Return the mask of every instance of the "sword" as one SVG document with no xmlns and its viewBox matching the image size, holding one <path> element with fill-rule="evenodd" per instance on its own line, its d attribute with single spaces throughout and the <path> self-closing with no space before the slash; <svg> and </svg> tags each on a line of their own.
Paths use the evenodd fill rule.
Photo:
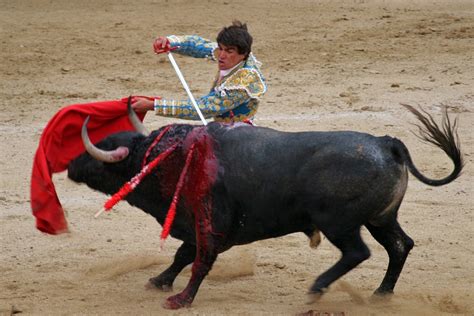
<svg viewBox="0 0 474 316">
<path fill-rule="evenodd" d="M 173 50 L 177 49 L 177 47 L 175 47 L 168 49 L 164 49 L 160 51 L 156 52 L 158 54 L 166 52 L 169 59 L 184 88 L 190 99 L 192 104 L 197 112 L 202 122 L 206 127 L 207 123 L 207 122 L 202 113 L 196 102 L 196 101 L 187 84 L 171 52 Z"/>
</svg>

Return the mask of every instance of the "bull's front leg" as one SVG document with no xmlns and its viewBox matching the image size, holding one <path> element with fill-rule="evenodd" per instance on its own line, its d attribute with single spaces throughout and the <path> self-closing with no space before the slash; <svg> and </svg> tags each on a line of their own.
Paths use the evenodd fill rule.
<svg viewBox="0 0 474 316">
<path fill-rule="evenodd" d="M 158 289 L 166 292 L 172 290 L 173 283 L 177 276 L 186 266 L 194 261 L 196 257 L 196 246 L 192 244 L 184 242 L 178 249 L 175 255 L 174 260 L 170 267 L 169 267 L 159 275 L 153 278 L 150 278 L 148 283 L 146 285 L 146 289 Z"/>
<path fill-rule="evenodd" d="M 193 264 L 191 277 L 185 289 L 180 293 L 170 297 L 164 302 L 163 307 L 169 309 L 178 309 L 184 307 L 189 307 L 193 301 L 201 283 L 210 270 L 217 257 L 218 252 L 217 251 L 214 238 L 212 235 L 210 227 L 204 223 L 205 221 L 198 220 L 196 229 L 197 253 Z"/>
</svg>

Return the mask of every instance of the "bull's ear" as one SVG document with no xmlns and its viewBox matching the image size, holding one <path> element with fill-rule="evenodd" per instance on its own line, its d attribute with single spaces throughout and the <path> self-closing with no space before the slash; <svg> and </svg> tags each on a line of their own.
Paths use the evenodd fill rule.
<svg viewBox="0 0 474 316">
<path fill-rule="evenodd" d="M 133 97 L 129 96 L 127 104 L 128 114 L 130 121 L 134 127 L 136 131 L 144 135 L 144 136 L 148 136 L 150 134 L 149 132 L 138 117 L 133 109 L 131 105 L 131 100 L 132 98 Z"/>
<path fill-rule="evenodd" d="M 93 145 L 88 135 L 87 129 L 87 125 L 90 119 L 89 115 L 84 122 L 82 127 L 81 134 L 82 140 L 85 148 L 88 153 L 94 158 L 100 161 L 111 163 L 119 162 L 123 160 L 127 157 L 129 153 L 129 148 L 121 146 L 111 151 L 107 151 L 100 149 Z"/>
</svg>

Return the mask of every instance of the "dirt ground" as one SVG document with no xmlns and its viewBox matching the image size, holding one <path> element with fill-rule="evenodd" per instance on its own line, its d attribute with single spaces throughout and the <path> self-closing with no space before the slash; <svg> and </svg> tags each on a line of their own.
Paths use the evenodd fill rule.
<svg viewBox="0 0 474 316">
<path fill-rule="evenodd" d="M 350 315 L 429 315 L 474 314 L 474 224 L 473 220 L 474 98 L 474 3 L 470 0 L 394 0 L 312 1 L 308 0 L 198 1 L 139 0 L 135 1 L 0 0 L 0 169 L 0 314 L 49 315 L 91 314 L 104 315 L 294 315 L 312 310 Z M 49 236 L 36 231 L 29 203 L 29 185 L 33 156 L 43 129 L 50 118 L 62 107 L 69 104 L 121 98 L 130 95 L 159 95 L 184 98 L 185 94 L 166 57 L 153 55 L 151 45 L 156 35 L 197 34 L 210 38 L 234 19 L 246 21 L 254 38 L 254 53 L 263 63 L 262 70 L 268 82 L 268 92 L 263 99 L 256 120 L 259 125 L 286 131 L 319 130 L 354 130 L 397 137 L 406 143 L 417 166 L 429 177 L 440 178 L 451 172 L 452 164 L 440 150 L 422 143 L 413 135 L 415 119 L 399 103 L 419 105 L 441 120 L 443 104 L 459 119 L 459 132 L 466 165 L 463 175 L 453 183 L 442 187 L 429 187 L 411 177 L 407 194 L 399 213 L 400 223 L 417 244 L 410 254 L 391 300 L 374 302 L 369 296 L 381 282 L 388 260 L 385 252 L 364 229 L 363 234 L 373 256 L 344 277 L 317 304 L 307 305 L 306 291 L 317 276 L 332 265 L 339 257 L 338 251 L 325 238 L 316 250 L 310 249 L 305 235 L 296 234 L 235 248 L 221 256 L 211 274 L 203 283 L 191 308 L 168 312 L 160 306 L 169 293 L 145 290 L 144 284 L 168 265 L 180 242 L 170 237 L 163 252 L 158 252 L 160 227 L 153 218 L 123 202 L 108 215 L 93 219 L 107 197 L 68 180 L 65 173 L 55 175 L 54 180 L 59 197 L 67 213 L 71 233 L 58 236 Z M 176 57 L 195 95 L 206 93 L 217 67 L 208 61 Z M 145 122 L 151 129 L 176 121 L 148 115 Z M 184 289 L 190 274 L 188 269 L 175 282 L 174 293 Z"/>
</svg>

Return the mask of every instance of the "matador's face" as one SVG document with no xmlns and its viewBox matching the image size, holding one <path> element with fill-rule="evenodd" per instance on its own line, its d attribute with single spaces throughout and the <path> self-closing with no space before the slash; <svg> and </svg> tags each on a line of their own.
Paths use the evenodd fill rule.
<svg viewBox="0 0 474 316">
<path fill-rule="evenodd" d="M 246 58 L 245 54 L 239 54 L 237 47 L 233 46 L 227 46 L 222 44 L 218 44 L 218 47 L 216 53 L 218 61 L 218 64 L 219 70 L 225 70 L 230 69 L 232 68 Z"/>
</svg>

